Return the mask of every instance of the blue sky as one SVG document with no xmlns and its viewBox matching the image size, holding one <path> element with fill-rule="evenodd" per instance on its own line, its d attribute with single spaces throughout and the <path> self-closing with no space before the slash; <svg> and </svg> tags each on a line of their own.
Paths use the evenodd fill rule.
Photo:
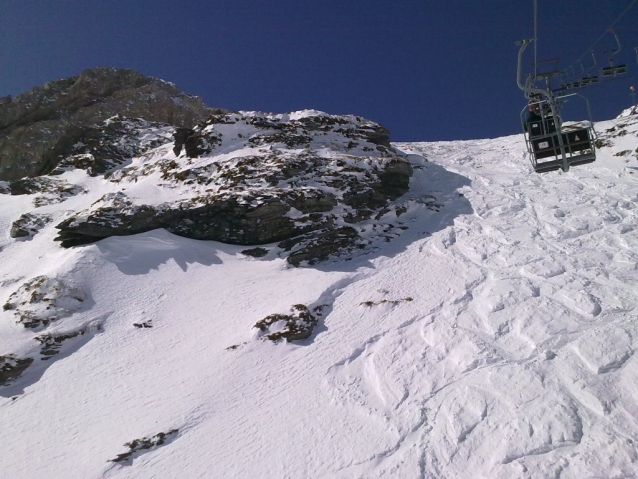
<svg viewBox="0 0 638 479">
<path fill-rule="evenodd" d="M 422 141 L 497 137 L 520 132 L 519 113 L 526 103 L 515 82 L 517 49 L 513 42 L 533 35 L 533 0 L 393 0 L 224 0 L 171 2 L 162 0 L 1 0 L 0 5 L 0 96 L 17 94 L 51 80 L 76 75 L 86 68 L 104 66 L 131 68 L 175 83 L 184 91 L 201 96 L 208 105 L 237 110 L 287 111 L 313 108 L 337 114 L 348 113 L 359 114 L 389 127 L 394 141 Z M 539 59 L 561 56 L 564 68 L 587 50 L 622 13 L 632 0 L 539 0 Z M 591 101 L 594 120 L 608 119 L 630 105 L 629 85 L 638 83 L 638 64 L 634 50 L 638 43 L 638 3 L 615 26 L 624 48 L 616 59 L 629 65 L 630 72 L 622 79 L 581 90 Z M 616 47 L 610 33 L 594 46 L 600 62 L 606 56 L 602 52 Z"/>
</svg>

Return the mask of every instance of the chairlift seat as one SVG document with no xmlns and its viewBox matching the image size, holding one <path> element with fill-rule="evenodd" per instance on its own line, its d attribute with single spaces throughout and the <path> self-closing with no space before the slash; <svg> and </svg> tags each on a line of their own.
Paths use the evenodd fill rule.
<svg viewBox="0 0 638 479">
<path fill-rule="evenodd" d="M 563 133 L 563 140 L 566 150 L 570 153 L 577 152 L 585 150 L 592 150 L 592 144 L 588 128 L 581 128 L 579 129 L 573 130 Z"/>
<path fill-rule="evenodd" d="M 535 171 L 539 173 L 553 171 L 563 167 L 563 162 L 562 155 L 557 133 L 541 136 L 535 138 L 530 134 L 530 141 L 532 148 L 534 161 L 533 164 Z M 562 137 L 567 163 L 571 166 L 581 165 L 595 161 L 595 153 L 591 138 L 590 133 L 588 128 L 580 128 L 562 133 Z"/>
<path fill-rule="evenodd" d="M 626 73 L 627 71 L 627 66 L 628 65 L 625 64 L 621 65 L 614 66 L 608 67 L 606 67 L 602 69 L 602 76 L 605 77 L 614 76 Z"/>
</svg>

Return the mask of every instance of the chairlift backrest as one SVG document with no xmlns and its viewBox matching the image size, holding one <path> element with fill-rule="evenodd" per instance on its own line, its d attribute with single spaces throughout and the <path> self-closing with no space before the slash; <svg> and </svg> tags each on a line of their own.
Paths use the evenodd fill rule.
<svg viewBox="0 0 638 479">
<path fill-rule="evenodd" d="M 603 68 L 601 73 L 603 77 L 608 77 L 612 76 L 614 77 L 622 74 L 627 73 L 627 67 L 626 63 L 621 65 L 613 66 Z"/>
</svg>

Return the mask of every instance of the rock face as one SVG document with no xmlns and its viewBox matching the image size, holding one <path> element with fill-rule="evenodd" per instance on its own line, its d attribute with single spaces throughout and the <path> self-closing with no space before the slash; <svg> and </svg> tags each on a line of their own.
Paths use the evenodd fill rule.
<svg viewBox="0 0 638 479">
<path fill-rule="evenodd" d="M 98 135 L 103 141 L 91 142 L 80 136 L 75 146 L 83 151 L 66 150 L 67 158 L 58 162 L 57 174 L 69 168 L 83 168 L 93 175 L 104 172 L 110 191 L 88 208 L 57 224 L 61 245 L 67 247 L 90 243 L 114 235 L 129 235 L 161 228 L 185 237 L 242 245 L 260 245 L 278 242 L 292 265 L 317 263 L 338 251 L 364 247 L 366 242 L 360 233 L 366 228 L 375 229 L 375 219 L 387 214 L 399 216 L 389 203 L 408 191 L 412 167 L 402 154 L 390 146 L 387 130 L 375 123 L 357 116 L 335 116 L 313 110 L 282 115 L 247 112 L 217 114 L 191 129 L 157 125 L 120 118 L 108 120 L 108 125 L 92 130 L 91 137 L 115 124 L 119 132 L 127 132 L 125 142 L 122 135 Z M 141 145 L 140 138 L 148 140 L 146 145 Z M 98 163 L 99 156 L 109 159 Z M 159 203 L 149 198 L 163 198 Z"/>
<path fill-rule="evenodd" d="M 59 231 L 56 239 L 64 248 L 88 244 L 112 236 L 126 236 L 161 228 L 184 237 L 247 246 L 246 254 L 256 258 L 281 256 L 294 266 L 315 264 L 334 255 L 365 249 L 377 239 L 388 241 L 405 228 L 397 218 L 411 207 L 399 198 L 409 190 L 412 167 L 405 154 L 391 146 L 388 130 L 376 123 L 355 115 L 333 115 L 313 110 L 277 114 L 257 112 L 232 112 L 206 107 L 199 98 L 181 93 L 174 85 L 130 70 L 99 68 L 84 71 L 79 77 L 52 82 L 13 99 L 0 99 L 0 195 L 30 197 L 7 200 L 14 204 L 33 206 L 16 210 L 9 236 L 27 242 L 43 231 L 55 227 Z M 16 309 L 26 327 L 38 327 L 56 318 L 35 318 L 27 306 L 10 302 L 4 306 Z"/>
<path fill-rule="evenodd" d="M 76 138 L 87 134 L 90 127 L 118 114 L 154 122 L 166 123 L 181 128 L 191 128 L 208 117 L 215 110 L 205 105 L 200 98 L 183 93 L 173 84 L 157 79 L 147 77 L 133 70 L 110 68 L 96 68 L 83 71 L 79 76 L 47 83 L 13 99 L 9 97 L 0 98 L 0 180 L 15 180 L 28 176 L 36 176 L 49 173 L 56 166 L 60 154 L 73 145 Z"/>
</svg>

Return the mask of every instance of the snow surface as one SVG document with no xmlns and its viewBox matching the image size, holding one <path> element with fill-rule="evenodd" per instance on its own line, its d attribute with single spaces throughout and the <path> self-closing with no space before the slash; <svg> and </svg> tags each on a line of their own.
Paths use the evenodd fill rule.
<svg viewBox="0 0 638 479">
<path fill-rule="evenodd" d="M 348 260 L 337 260 L 312 268 L 291 268 L 273 253 L 258 259 L 240 254 L 245 247 L 185 239 L 160 230 L 134 236 L 109 238 L 93 245 L 65 250 L 53 242 L 54 222 L 29 239 L 10 239 L 11 222 L 30 207 L 33 196 L 0 196 L 0 305 L 9 301 L 23 283 L 42 276 L 56 279 L 61 291 L 83 291 L 82 304 L 62 295 L 55 305 L 63 314 L 45 330 L 49 334 L 79 334 L 48 361 L 37 359 L 17 382 L 0 388 L 0 477 L 5 478 L 376 478 L 638 478 L 638 375 L 636 306 L 638 299 L 638 203 L 637 116 L 627 116 L 595 125 L 607 145 L 599 150 L 597 163 L 537 176 L 525 158 L 523 136 L 470 141 L 394 144 L 408 154 L 415 168 L 409 196 L 434 195 L 441 207 L 438 213 L 426 208 L 417 211 L 407 231 L 381 248 Z M 292 343 L 267 341 L 253 325 L 270 314 L 286 313 L 296 304 L 324 307 L 319 326 L 308 340 Z M 0 354 L 21 357 L 37 352 L 42 331 L 31 331 L 16 323 L 14 310 L 0 311 Z M 105 179 L 84 178 L 92 201 L 111 191 Z M 71 210 L 80 196 L 44 208 L 59 215 Z"/>
</svg>

